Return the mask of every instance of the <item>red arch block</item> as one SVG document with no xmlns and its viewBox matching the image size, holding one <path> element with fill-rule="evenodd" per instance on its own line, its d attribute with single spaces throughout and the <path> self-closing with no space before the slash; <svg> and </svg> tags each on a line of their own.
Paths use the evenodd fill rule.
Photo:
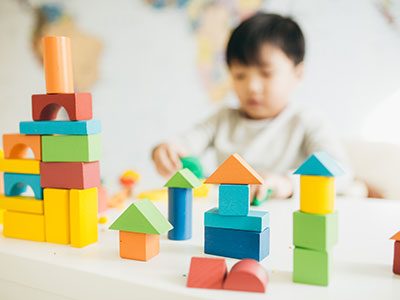
<svg viewBox="0 0 400 300">
<path fill-rule="evenodd" d="M 62 107 L 65 109 L 68 114 L 69 120 L 73 121 L 80 120 L 88 120 L 92 119 L 92 98 L 90 93 L 73 93 L 69 94 L 44 94 L 32 95 L 32 116 L 34 121 L 52 120 L 56 119 L 58 113 Z"/>
<path fill-rule="evenodd" d="M 37 135 L 8 134 L 4 134 L 3 137 L 4 157 L 7 159 L 19 159 L 26 158 L 26 154 L 29 148 L 31 149 L 34 155 L 34 160 L 41 160 L 41 136 Z"/>
</svg>

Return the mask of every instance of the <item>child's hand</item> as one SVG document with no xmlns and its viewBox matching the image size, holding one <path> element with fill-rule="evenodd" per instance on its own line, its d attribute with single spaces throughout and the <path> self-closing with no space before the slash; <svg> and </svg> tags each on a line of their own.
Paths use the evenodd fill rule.
<svg viewBox="0 0 400 300">
<path fill-rule="evenodd" d="M 291 180 L 286 176 L 279 175 L 275 174 L 269 174 L 264 176 L 264 185 L 258 185 L 252 186 L 251 195 L 251 201 L 256 198 L 260 200 L 265 198 L 265 197 L 269 188 L 272 190 L 272 198 L 284 199 L 289 198 L 293 193 L 293 188 Z"/>
<path fill-rule="evenodd" d="M 169 177 L 173 175 L 177 171 L 182 168 L 182 164 L 179 157 L 183 156 L 181 152 L 173 146 L 165 143 L 159 145 L 153 150 L 152 154 L 152 158 L 156 168 L 159 174 L 164 177 Z"/>
</svg>

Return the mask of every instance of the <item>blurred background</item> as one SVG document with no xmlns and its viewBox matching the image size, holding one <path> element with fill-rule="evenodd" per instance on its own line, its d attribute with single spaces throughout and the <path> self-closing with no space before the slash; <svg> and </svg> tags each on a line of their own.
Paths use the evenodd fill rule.
<svg viewBox="0 0 400 300">
<path fill-rule="evenodd" d="M 400 165 L 400 0 L 216 0 L 130 0 L 102 1 L 96 0 L 32 1 L 0 0 L 0 133 L 17 132 L 19 121 L 31 119 L 31 94 L 46 92 L 41 60 L 40 37 L 46 34 L 58 34 L 72 37 L 76 90 L 93 92 L 94 117 L 103 121 L 103 146 L 102 175 L 106 184 L 113 189 L 122 171 L 132 168 L 142 174 L 142 188 L 148 188 L 160 186 L 164 181 L 157 176 L 151 163 L 150 154 L 152 147 L 159 142 L 188 128 L 221 105 L 234 102 L 224 63 L 224 47 L 229 32 L 241 20 L 259 10 L 275 12 L 294 17 L 304 29 L 307 42 L 306 69 L 305 78 L 294 99 L 318 108 L 334 124 L 346 143 L 357 177 L 375 187 L 385 198 L 400 198 L 400 186 L 397 175 Z"/>
</svg>

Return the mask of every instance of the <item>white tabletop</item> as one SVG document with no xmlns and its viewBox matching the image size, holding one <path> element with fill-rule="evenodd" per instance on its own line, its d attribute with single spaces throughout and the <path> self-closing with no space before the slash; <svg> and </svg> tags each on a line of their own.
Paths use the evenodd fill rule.
<svg viewBox="0 0 400 300">
<path fill-rule="evenodd" d="M 392 275 L 393 242 L 388 239 L 400 228 L 400 200 L 337 199 L 337 208 L 339 212 L 339 242 L 333 253 L 333 270 L 329 287 L 320 287 L 293 283 L 291 279 L 292 261 L 292 212 L 298 208 L 298 200 L 272 200 L 258 209 L 268 210 L 271 215 L 271 253 L 262 263 L 269 273 L 268 293 L 264 294 L 186 288 L 185 284 L 191 256 L 203 256 L 203 212 L 215 205 L 215 201 L 203 199 L 195 199 L 193 237 L 190 241 L 170 241 L 162 236 L 160 254 L 147 262 L 120 259 L 118 252 L 118 232 L 106 230 L 107 226 L 100 229 L 99 242 L 82 249 L 78 249 L 67 246 L 0 238 L 0 299 L 94 299 L 98 300 L 125 299 L 242 299 L 288 299 L 293 296 L 297 299 L 400 299 L 400 276 Z M 109 223 L 119 215 L 120 211 L 110 211 L 109 216 Z M 162 212 L 166 214 L 166 202 L 155 202 Z M 227 259 L 229 268 L 238 260 Z"/>
</svg>

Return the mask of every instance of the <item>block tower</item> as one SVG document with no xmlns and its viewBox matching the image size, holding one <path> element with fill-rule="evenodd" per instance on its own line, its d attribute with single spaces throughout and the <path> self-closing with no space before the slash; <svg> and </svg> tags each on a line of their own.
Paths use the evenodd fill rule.
<svg viewBox="0 0 400 300">
<path fill-rule="evenodd" d="M 33 121 L 20 122 L 20 134 L 7 134 L 3 135 L 4 157 L 0 165 L 0 171 L 4 171 L 4 194 L 0 198 L 0 208 L 5 209 L 4 218 L 3 234 L 7 237 L 64 244 L 70 244 L 75 247 L 82 247 L 97 241 L 97 226 L 98 192 L 97 188 L 100 184 L 99 160 L 100 156 L 100 122 L 92 119 L 92 99 L 90 93 L 74 93 L 73 85 L 72 64 L 69 37 L 50 36 L 43 38 L 43 56 L 47 94 L 32 95 L 32 111 Z M 68 115 L 69 121 L 56 121 L 57 115 L 62 107 Z M 34 191 L 34 197 L 21 196 L 28 186 Z M 33 153 L 33 159 L 26 159 L 29 148 Z"/>
<path fill-rule="evenodd" d="M 246 258 L 250 258 L 260 261 L 269 255 L 269 216 L 268 212 L 262 211 L 255 211 L 249 210 L 250 202 L 250 184 L 263 184 L 263 179 L 237 154 L 233 154 L 219 166 L 219 167 L 204 183 L 219 184 L 219 203 L 218 208 L 214 208 L 206 212 L 204 217 L 205 231 L 205 253 L 210 254 L 241 259 Z"/>
<path fill-rule="evenodd" d="M 345 173 L 342 169 L 327 153 L 321 152 L 317 152 L 308 157 L 298 169 L 293 174 L 300 174 L 300 210 L 293 213 L 293 230 L 294 256 L 293 282 L 325 286 L 329 285 L 329 279 L 331 255 L 331 251 L 338 239 L 338 216 L 336 211 L 334 211 L 335 191 L 334 177 Z"/>
</svg>

